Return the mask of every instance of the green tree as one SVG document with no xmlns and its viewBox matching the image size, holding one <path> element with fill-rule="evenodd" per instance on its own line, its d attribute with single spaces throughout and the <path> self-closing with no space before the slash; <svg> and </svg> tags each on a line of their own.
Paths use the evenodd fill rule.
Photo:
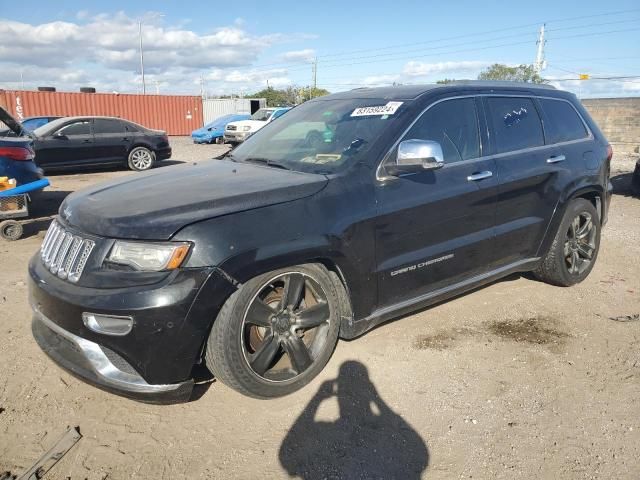
<svg viewBox="0 0 640 480">
<path fill-rule="evenodd" d="M 535 70 L 533 66 L 524 64 L 518 66 L 512 67 L 502 64 L 494 64 L 481 72 L 478 76 L 478 80 L 499 80 L 514 81 L 530 83 L 548 83 Z"/>
<path fill-rule="evenodd" d="M 329 94 L 327 90 L 319 88 L 307 87 L 298 87 L 290 86 L 285 89 L 274 89 L 272 86 L 247 96 L 247 98 L 265 98 L 268 106 L 282 106 L 299 104 L 310 99 Z"/>
</svg>

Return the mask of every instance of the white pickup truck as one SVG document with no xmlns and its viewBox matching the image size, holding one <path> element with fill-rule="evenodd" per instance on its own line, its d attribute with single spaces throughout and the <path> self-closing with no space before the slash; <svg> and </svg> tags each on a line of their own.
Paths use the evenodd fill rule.
<svg viewBox="0 0 640 480">
<path fill-rule="evenodd" d="M 224 139 L 225 143 L 239 143 L 243 141 L 268 123 L 274 120 L 290 110 L 290 107 L 277 107 L 275 108 L 261 108 L 252 115 L 250 119 L 232 122 L 228 123 L 224 132 Z"/>
</svg>

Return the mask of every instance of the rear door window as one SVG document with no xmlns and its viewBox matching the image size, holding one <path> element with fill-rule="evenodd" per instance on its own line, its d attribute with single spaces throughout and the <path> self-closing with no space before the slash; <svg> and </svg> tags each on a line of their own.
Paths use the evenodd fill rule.
<svg viewBox="0 0 640 480">
<path fill-rule="evenodd" d="M 539 101 L 545 114 L 545 122 L 544 126 L 547 143 L 552 144 L 581 139 L 588 137 L 588 132 L 578 114 L 573 106 L 567 102 L 562 100 L 546 99 L 541 98 Z"/>
<path fill-rule="evenodd" d="M 532 99 L 524 97 L 488 97 L 487 102 L 490 120 L 493 130 L 496 147 L 496 153 L 502 153 L 545 145 L 541 120 Z"/>
<path fill-rule="evenodd" d="M 94 119 L 94 134 L 117 134 L 124 133 L 125 129 L 123 123 L 117 120 L 111 119 Z"/>
<path fill-rule="evenodd" d="M 87 121 L 80 121 L 72 123 L 61 128 L 58 133 L 68 136 L 85 135 L 91 135 L 90 121 L 86 120 Z"/>
<path fill-rule="evenodd" d="M 480 151 L 479 132 L 475 98 L 461 98 L 443 101 L 431 107 L 422 115 L 405 136 L 403 140 L 412 139 L 429 140 L 438 142 L 442 147 L 445 163 L 450 163 L 480 157 Z"/>
</svg>

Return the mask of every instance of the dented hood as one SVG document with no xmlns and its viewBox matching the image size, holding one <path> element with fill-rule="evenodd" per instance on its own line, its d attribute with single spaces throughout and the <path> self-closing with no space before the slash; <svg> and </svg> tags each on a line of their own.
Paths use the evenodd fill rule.
<svg viewBox="0 0 640 480">
<path fill-rule="evenodd" d="M 229 160 L 210 160 L 203 162 L 177 166 L 158 168 L 145 174 L 134 174 L 118 180 L 102 183 L 69 195 L 60 207 L 60 215 L 65 222 L 85 232 L 112 238 L 163 240 L 171 238 L 178 230 L 191 223 L 237 212 L 295 200 L 309 196 L 321 190 L 327 183 L 326 177 L 322 175 L 297 172 L 259 165 L 233 162 Z"/>
</svg>

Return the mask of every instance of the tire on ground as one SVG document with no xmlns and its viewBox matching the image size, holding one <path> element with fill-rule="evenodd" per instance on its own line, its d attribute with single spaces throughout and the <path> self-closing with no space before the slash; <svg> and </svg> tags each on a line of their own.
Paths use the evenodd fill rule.
<svg viewBox="0 0 640 480">
<path fill-rule="evenodd" d="M 145 171 L 151 169 L 154 165 L 156 160 L 155 153 L 146 147 L 138 146 L 131 150 L 128 156 L 128 166 L 131 170 L 138 171 Z M 148 155 L 148 159 L 145 161 L 141 160 Z"/>
<path fill-rule="evenodd" d="M 591 202 L 583 198 L 578 198 L 571 201 L 566 210 L 552 244 L 549 250 L 543 258 L 541 263 L 537 269 L 533 272 L 536 278 L 547 283 L 558 286 L 572 286 L 584 280 L 589 274 L 595 264 L 599 251 L 601 228 L 599 216 L 595 207 Z M 590 214 L 596 231 L 595 236 L 595 248 L 590 263 L 583 272 L 576 274 L 569 273 L 564 251 L 568 231 L 573 220 L 583 212 Z"/>
<path fill-rule="evenodd" d="M 319 264 L 305 264 L 274 271 L 258 276 L 245 283 L 226 301 L 214 322 L 206 344 L 205 361 L 208 368 L 219 381 L 245 395 L 260 399 L 273 398 L 289 394 L 308 384 L 324 367 L 330 358 L 336 346 L 341 318 L 344 313 L 344 304 L 336 289 L 344 287 L 335 284 L 337 277 L 331 275 L 325 267 Z M 275 383 L 258 376 L 250 367 L 245 360 L 242 343 L 243 321 L 244 314 L 250 303 L 268 281 L 278 275 L 292 272 L 300 272 L 312 277 L 325 292 L 330 311 L 330 319 L 329 328 L 323 349 L 308 369 L 292 379 Z"/>
</svg>

